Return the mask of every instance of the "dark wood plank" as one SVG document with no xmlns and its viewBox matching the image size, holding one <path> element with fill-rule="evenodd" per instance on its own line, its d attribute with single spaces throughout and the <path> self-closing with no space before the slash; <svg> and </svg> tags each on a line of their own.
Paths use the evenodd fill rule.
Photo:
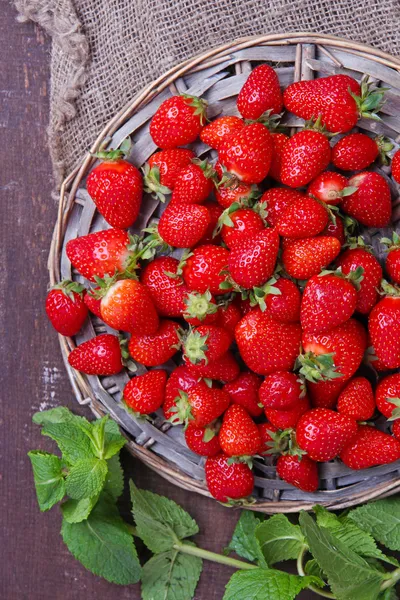
<svg viewBox="0 0 400 600">
<path fill-rule="evenodd" d="M 41 515 L 36 503 L 27 451 L 33 448 L 51 449 L 50 441 L 42 438 L 37 427 L 31 424 L 32 413 L 41 408 L 66 405 L 78 412 L 82 412 L 74 400 L 63 366 L 56 336 L 46 320 L 43 307 L 47 284 L 46 262 L 52 227 L 56 216 L 56 205 L 51 196 L 51 166 L 46 146 L 49 94 L 49 63 L 50 41 L 32 24 L 19 24 L 15 21 L 16 13 L 7 0 L 1 0 L 0 35 L 2 40 L 1 85 L 0 97 L 1 151 L 0 187 L 2 214 L 0 221 L 1 258 L 0 263 L 0 335 L 2 394 L 0 421 L 1 487 L 1 511 L 4 536 L 1 543 L 3 574 L 0 580 L 0 597 L 9 600 L 78 600 L 84 596 L 88 600 L 105 600 L 117 594 L 120 600 L 133 600 L 141 598 L 138 586 L 118 588 L 90 574 L 69 554 L 60 537 L 60 515 L 57 509 Z M 125 454 L 123 460 L 128 478 L 133 477 L 138 485 L 172 498 L 186 508 L 198 522 L 201 532 L 197 537 L 198 545 L 214 551 L 221 551 L 229 541 L 238 513 L 223 507 L 214 502 L 176 488 Z M 231 571 L 208 562 L 196 593 L 196 600 L 220 600 Z M 125 494 L 121 507 L 129 518 L 129 503 Z"/>
</svg>

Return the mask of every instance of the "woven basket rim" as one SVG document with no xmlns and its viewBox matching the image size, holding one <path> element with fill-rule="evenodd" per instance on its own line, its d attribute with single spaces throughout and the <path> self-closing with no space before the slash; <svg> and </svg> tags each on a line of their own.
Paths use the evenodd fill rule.
<svg viewBox="0 0 400 600">
<path fill-rule="evenodd" d="M 111 136 L 118 127 L 151 98 L 157 95 L 172 82 L 194 68 L 210 60 L 212 64 L 233 52 L 258 45 L 275 45 L 280 46 L 300 44 L 313 44 L 331 47 L 356 54 L 400 71 L 400 57 L 395 57 L 381 50 L 365 44 L 330 35 L 307 32 L 294 32 L 285 34 L 273 34 L 244 37 L 212 48 L 178 64 L 144 87 L 105 125 L 80 163 L 66 178 L 61 185 L 57 219 L 52 237 L 48 261 L 50 284 L 53 285 L 60 279 L 59 260 L 63 237 L 63 230 L 68 220 L 69 211 L 72 206 L 79 184 L 94 160 L 92 155 L 109 142 Z M 190 477 L 147 448 L 137 444 L 126 434 L 128 441 L 128 447 L 131 453 L 166 479 L 182 488 L 212 497 L 201 482 Z M 98 417 L 105 415 L 106 411 L 94 394 L 85 378 L 69 366 L 67 358 L 73 346 L 73 340 L 59 335 L 59 339 L 64 363 L 75 394 L 81 404 L 90 404 L 91 411 Z M 324 502 L 330 509 L 340 509 L 400 491 L 400 481 L 392 481 L 379 483 L 374 487 L 352 495 L 348 500 Z M 248 508 L 262 512 L 297 512 L 302 509 L 309 510 L 316 503 L 312 501 L 301 503 L 297 500 L 275 501 L 261 501 Z"/>
</svg>

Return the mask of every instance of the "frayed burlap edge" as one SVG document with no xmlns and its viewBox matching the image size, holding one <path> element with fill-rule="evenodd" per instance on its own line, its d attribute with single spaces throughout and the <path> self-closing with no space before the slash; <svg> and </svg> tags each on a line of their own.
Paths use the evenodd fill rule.
<svg viewBox="0 0 400 600">
<path fill-rule="evenodd" d="M 76 114 L 76 101 L 87 78 L 87 69 L 89 61 L 89 46 L 76 12 L 70 0 L 13 0 L 19 14 L 16 19 L 20 22 L 33 21 L 42 27 L 68 59 L 69 67 L 69 72 L 65 79 L 66 85 L 57 92 L 57 98 L 52 98 L 50 105 L 50 124 L 47 131 L 50 154 L 52 160 L 54 177 L 58 187 L 65 176 L 66 166 L 63 158 L 62 145 L 58 135 L 63 129 L 66 123 L 74 118 Z M 51 94 L 53 94 L 53 86 L 51 85 Z"/>
</svg>

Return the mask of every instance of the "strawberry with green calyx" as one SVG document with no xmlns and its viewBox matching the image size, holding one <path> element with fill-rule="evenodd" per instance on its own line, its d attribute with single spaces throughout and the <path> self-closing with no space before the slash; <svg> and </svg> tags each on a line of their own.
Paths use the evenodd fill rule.
<svg viewBox="0 0 400 600">
<path fill-rule="evenodd" d="M 207 102 L 203 99 L 185 94 L 181 94 L 167 99 L 159 106 L 150 123 L 150 135 L 156 145 L 163 149 L 169 149 L 188 144 L 195 141 L 199 135 L 206 119 L 206 114 Z"/>
<path fill-rule="evenodd" d="M 317 491 L 319 486 L 318 468 L 316 462 L 312 460 L 306 455 L 302 456 L 292 455 L 283 455 L 278 458 L 276 466 L 276 470 L 277 474 L 281 479 L 303 491 L 312 493 Z"/>
<path fill-rule="evenodd" d="M 355 271 L 350 271 L 347 275 L 343 274 L 340 268 L 335 271 L 324 271 L 308 280 L 303 293 L 301 304 L 301 323 L 303 330 L 312 333 L 319 333 L 340 325 L 348 320 L 353 314 L 357 305 L 357 292 L 360 288 L 360 284 L 363 279 L 364 268 L 358 267 Z"/>
<path fill-rule="evenodd" d="M 234 381 L 239 375 L 240 371 L 240 367 L 237 361 L 231 351 L 227 351 L 222 357 L 206 365 L 198 364 L 199 365 L 194 365 L 189 362 L 187 363 L 187 367 L 190 373 L 198 378 L 204 378 L 219 381 L 223 383 L 228 383 Z"/>
<path fill-rule="evenodd" d="M 189 165 L 181 170 L 178 175 L 175 184 L 171 199 L 171 203 L 177 204 L 202 204 L 210 194 L 214 187 L 216 180 L 216 173 L 214 169 L 207 160 L 201 160 L 194 158 Z"/>
<path fill-rule="evenodd" d="M 170 420 L 174 425 L 179 424 L 184 424 L 186 428 L 191 420 L 199 427 L 205 427 L 214 421 L 226 411 L 230 403 L 229 396 L 224 390 L 216 388 L 209 387 L 203 380 L 186 392 L 180 391 L 179 397 L 176 401 L 176 405 L 170 408 L 169 412 L 174 414 Z"/>
<path fill-rule="evenodd" d="M 225 384 L 224 389 L 229 395 L 232 403 L 239 405 L 246 409 L 251 417 L 257 417 L 262 414 L 263 410 L 259 403 L 259 399 L 258 394 L 261 383 L 261 379 L 256 374 L 249 372 L 242 372 L 235 381 Z"/>
<path fill-rule="evenodd" d="M 192 421 L 190 421 L 184 433 L 186 443 L 189 449 L 201 456 L 209 457 L 217 455 L 221 452 L 221 447 L 219 441 L 218 434 L 220 423 L 217 421 L 205 427 L 199 427 Z"/>
<path fill-rule="evenodd" d="M 312 352 L 306 352 L 305 354 L 301 354 L 298 356 L 295 368 L 299 369 L 299 374 L 303 376 L 308 381 L 315 383 L 322 381 L 329 381 L 338 378 L 343 377 L 342 373 L 337 372 L 337 368 L 334 362 L 334 353 L 316 355 Z"/>
<path fill-rule="evenodd" d="M 183 312 L 183 316 L 186 321 L 187 322 L 192 325 L 199 325 L 203 324 L 207 325 L 215 322 L 218 317 L 218 306 L 210 291 L 208 289 L 205 293 L 201 294 L 197 292 L 187 292 L 184 299 L 184 303 L 185 307 Z"/>
<path fill-rule="evenodd" d="M 344 447 L 339 456 L 345 465 L 352 469 L 357 470 L 368 468 L 375 466 L 392 463 L 400 459 L 400 442 L 396 438 L 373 427 L 365 425 L 359 425 L 356 436 Z"/>
<path fill-rule="evenodd" d="M 175 413 L 170 412 L 170 409 L 176 405 L 176 401 L 179 397 L 180 391 L 186 392 L 199 383 L 199 378 L 191 373 L 186 366 L 178 366 L 171 374 L 167 382 L 165 390 L 165 399 L 163 405 L 163 411 L 166 420 L 170 420 L 174 425 L 175 423 L 172 418 Z"/>
<path fill-rule="evenodd" d="M 349 186 L 357 188 L 351 195 L 343 197 L 341 204 L 343 211 L 363 225 L 367 227 L 386 227 L 390 222 L 392 211 L 392 207 L 390 187 L 384 177 L 378 173 L 370 171 L 363 171 L 355 175 L 349 179 Z"/>
<path fill-rule="evenodd" d="M 363 133 L 354 133 L 344 137 L 335 144 L 332 151 L 332 161 L 336 168 L 347 171 L 361 170 L 368 167 L 380 156 L 382 164 L 388 164 L 388 160 L 387 153 L 393 149 L 393 145 L 389 139 L 382 136 L 378 136 L 374 139 Z"/>
<path fill-rule="evenodd" d="M 329 171 L 324 171 L 317 176 L 309 185 L 307 191 L 308 195 L 313 197 L 329 205 L 336 205 L 340 203 L 343 197 L 350 195 L 355 192 L 357 188 L 349 186 L 347 178 L 337 172 Z"/>
<path fill-rule="evenodd" d="M 359 238 L 349 238 L 349 248 L 341 254 L 336 262 L 337 265 L 342 271 L 346 275 L 360 268 L 363 268 L 363 278 L 360 284 L 359 290 L 357 292 L 357 300 L 356 311 L 362 314 L 369 314 L 372 309 L 378 301 L 379 297 L 378 291 L 382 277 L 382 268 L 369 247 L 364 244 L 363 240 L 360 236 Z"/>
<path fill-rule="evenodd" d="M 208 210 L 210 219 L 209 223 L 204 235 L 198 243 L 198 245 L 215 244 L 219 244 L 221 241 L 220 236 L 218 235 L 214 237 L 214 232 L 217 225 L 218 221 L 222 214 L 223 210 L 222 206 L 213 200 L 206 200 L 203 205 Z"/>
<path fill-rule="evenodd" d="M 382 280 L 381 286 L 384 296 L 374 307 L 370 313 L 368 327 L 373 347 L 378 358 L 387 369 L 392 369 L 400 367 L 400 288 L 393 286 Z"/>
<path fill-rule="evenodd" d="M 377 408 L 388 420 L 392 421 L 400 418 L 400 373 L 396 373 L 383 378 L 378 384 L 375 394 Z"/>
<path fill-rule="evenodd" d="M 271 408 L 281 410 L 285 410 L 289 409 L 298 402 L 300 398 L 304 398 L 306 394 L 306 388 L 304 379 L 300 376 L 292 372 L 282 371 L 277 371 L 268 375 L 262 384 L 259 390 L 259 399 L 263 406 L 268 409 Z"/>
<path fill-rule="evenodd" d="M 272 114 L 276 114 L 281 112 L 283 105 L 282 93 L 281 93 L 279 80 L 276 71 L 270 66 L 266 64 L 262 64 L 253 69 L 241 89 L 237 98 L 237 107 L 243 118 L 254 120 L 258 119 L 267 111 Z"/>
<path fill-rule="evenodd" d="M 275 433 L 279 431 L 277 427 L 268 422 L 264 422 L 257 425 L 261 441 L 261 445 L 258 453 L 262 456 L 267 456 L 271 454 L 271 448 L 270 444 L 273 443 L 273 437 Z"/>
<path fill-rule="evenodd" d="M 278 429 L 283 430 L 296 428 L 298 422 L 302 415 L 306 413 L 310 408 L 310 403 L 307 395 L 299 399 L 299 400 L 289 408 L 285 410 L 269 408 L 264 409 L 267 420 Z"/>
<path fill-rule="evenodd" d="M 224 208 L 229 208 L 230 205 L 237 202 L 243 207 L 252 206 L 257 199 L 261 196 L 261 193 L 256 185 L 240 182 L 235 178 L 229 178 L 225 177 L 220 182 L 215 191 L 215 196 L 218 203 Z M 218 170 L 218 163 L 215 168 Z"/>
<path fill-rule="evenodd" d="M 279 248 L 279 235 L 275 229 L 265 229 L 249 237 L 239 246 L 234 246 L 229 255 L 228 260 L 228 268 L 230 276 L 235 284 L 245 289 L 249 289 L 263 285 L 271 277 L 274 272 Z"/>
<path fill-rule="evenodd" d="M 141 174 L 135 166 L 123 159 L 129 151 L 131 146 L 129 138 L 123 143 L 119 149 L 99 152 L 94 155 L 103 161 L 89 173 L 86 184 L 87 190 L 98 210 L 109 224 L 113 227 L 125 229 L 133 225 L 139 214 L 143 192 L 143 182 Z"/>
<path fill-rule="evenodd" d="M 218 310 L 216 324 L 224 328 L 230 332 L 234 335 L 235 328 L 242 316 L 241 310 L 238 302 L 234 299 L 231 298 L 218 303 Z"/>
<path fill-rule="evenodd" d="M 182 337 L 183 357 L 186 363 L 190 362 L 194 365 L 206 365 L 221 358 L 227 351 L 232 341 L 232 337 L 230 333 L 222 328 L 215 325 L 201 325 L 197 327 L 190 329 L 188 333 Z"/>
<path fill-rule="evenodd" d="M 88 315 L 88 308 L 84 300 L 84 292 L 85 288 L 79 283 L 68 280 L 64 280 L 52 287 L 47 295 L 45 307 L 47 316 L 55 330 L 62 335 L 71 337 L 79 332 Z"/>
<path fill-rule="evenodd" d="M 133 378 L 127 383 L 123 391 L 123 399 L 128 408 L 138 415 L 147 415 L 152 413 L 159 409 L 163 403 L 167 378 L 167 373 L 163 370 L 154 370 Z"/>
<path fill-rule="evenodd" d="M 191 150 L 184 148 L 174 148 L 156 152 L 150 157 L 148 162 L 143 166 L 144 184 L 144 191 L 151 194 L 162 202 L 165 202 L 165 195 L 171 194 L 176 182 L 178 175 L 183 168 L 187 167 L 195 156 Z"/>
<path fill-rule="evenodd" d="M 219 434 L 219 442 L 223 452 L 228 456 L 247 463 L 249 458 L 258 453 L 261 445 L 261 440 L 258 429 L 253 420 L 244 407 L 237 404 L 232 404 L 225 412 Z"/>
<path fill-rule="evenodd" d="M 215 295 L 223 295 L 232 289 L 230 285 L 227 289 L 221 289 L 220 284 L 226 280 L 226 275 L 222 272 L 227 269 L 229 256 L 229 251 L 222 247 L 210 244 L 196 247 L 192 253 L 187 256 L 184 264 L 182 270 L 185 283 L 189 289 L 197 292 L 204 293 L 208 290 Z"/>
<path fill-rule="evenodd" d="M 206 207 L 195 204 L 183 204 L 175 203 L 168 206 L 161 216 L 158 225 L 150 229 L 145 229 L 154 237 L 150 240 L 154 244 L 158 237 L 158 244 L 161 246 L 166 245 L 170 247 L 181 248 L 190 248 L 196 245 L 204 235 L 210 222 L 210 216 Z"/>
<path fill-rule="evenodd" d="M 222 116 L 210 122 L 204 127 L 201 129 L 200 136 L 201 141 L 217 151 L 220 149 L 222 142 L 226 137 L 243 129 L 245 124 L 243 120 L 236 116 Z"/>
<path fill-rule="evenodd" d="M 238 501 L 249 497 L 253 491 L 254 485 L 254 476 L 247 464 L 238 462 L 229 462 L 229 458 L 222 453 L 212 457 L 207 458 L 205 469 L 206 484 L 212 496 L 217 500 L 224 503 L 234 504 Z"/>
<path fill-rule="evenodd" d="M 140 281 L 149 291 L 155 306 L 159 315 L 163 317 L 181 317 L 185 308 L 185 302 L 189 292 L 184 284 L 182 279 L 177 273 L 179 266 L 179 261 L 175 258 L 168 256 L 160 256 L 149 262 L 142 271 Z"/>
<path fill-rule="evenodd" d="M 241 208 L 238 203 L 234 203 L 221 214 L 216 228 L 213 233 L 217 235 L 221 232 L 223 242 L 230 249 L 243 243 L 248 237 L 265 229 L 265 216 L 266 218 L 265 206 L 260 203 L 256 204 L 253 208 Z"/>
<path fill-rule="evenodd" d="M 282 264 L 289 276 L 299 280 L 306 280 L 319 273 L 322 269 L 326 267 L 339 255 L 341 248 L 341 244 L 337 238 L 329 236 L 320 236 L 318 237 L 295 240 L 284 249 L 282 256 Z"/>
<path fill-rule="evenodd" d="M 392 158 L 391 165 L 391 170 L 392 176 L 396 183 L 400 183 L 400 152 L 398 149 L 393 156 Z"/>
<path fill-rule="evenodd" d="M 355 377 L 349 381 L 340 394 L 337 403 L 337 409 L 341 414 L 345 414 L 358 421 L 365 421 L 369 419 L 374 415 L 376 406 L 372 387 L 369 381 L 364 377 Z"/>
<path fill-rule="evenodd" d="M 301 295 L 299 289 L 293 281 L 280 276 L 278 280 L 275 276 L 261 289 L 267 293 L 263 298 L 258 291 L 254 290 L 254 298 L 260 306 L 263 311 L 264 302 L 266 308 L 271 316 L 276 320 L 283 323 L 295 323 L 300 321 L 300 315 Z"/>
<path fill-rule="evenodd" d="M 83 300 L 90 312 L 96 316 L 101 320 L 101 298 L 97 298 L 91 294 L 96 294 L 100 288 L 94 288 L 84 295 Z"/>
<path fill-rule="evenodd" d="M 278 233 L 283 237 L 298 239 L 316 236 L 326 228 L 331 214 L 325 203 L 311 197 L 303 195 L 289 205 L 280 217 L 276 226 Z"/>
<path fill-rule="evenodd" d="M 400 237 L 398 233 L 394 232 L 392 239 L 388 238 L 381 238 L 381 244 L 385 245 L 388 249 L 388 253 L 385 264 L 386 270 L 391 279 L 393 283 L 400 284 Z"/>
<path fill-rule="evenodd" d="M 155 333 L 151 334 L 132 334 L 128 346 L 130 354 L 134 360 L 146 366 L 158 366 L 166 362 L 174 356 L 181 346 L 179 326 L 175 321 L 165 319 L 160 321 L 159 327 Z"/>
<path fill-rule="evenodd" d="M 110 334 L 103 334 L 82 343 L 71 352 L 68 357 L 69 364 L 75 369 L 89 375 L 113 375 L 118 373 L 124 368 L 124 361 L 122 355 L 120 341 L 117 336 Z"/>
</svg>

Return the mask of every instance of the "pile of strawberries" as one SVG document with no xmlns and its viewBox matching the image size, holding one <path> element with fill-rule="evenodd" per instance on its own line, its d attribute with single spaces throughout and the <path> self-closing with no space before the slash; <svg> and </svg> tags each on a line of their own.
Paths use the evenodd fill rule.
<svg viewBox="0 0 400 600">
<path fill-rule="evenodd" d="M 88 290 L 76 282 L 63 281 L 48 293 L 46 311 L 56 330 L 67 337 L 77 334 L 90 311 L 113 329 L 130 335 L 122 338 L 109 334 L 100 335 L 76 347 L 68 357 L 72 367 L 87 374 L 113 375 L 134 361 L 150 368 L 145 374 L 132 377 L 124 390 L 124 404 L 138 419 L 161 409 L 171 425 L 183 425 L 187 446 L 205 459 L 206 482 L 212 495 L 223 503 L 251 496 L 254 484 L 252 457 L 276 461 L 277 474 L 285 481 L 309 493 L 319 488 L 317 463 L 338 458 L 351 469 L 362 469 L 400 460 L 400 374 L 386 372 L 400 367 L 400 278 L 400 236 L 381 240 L 388 248 L 385 281 L 381 265 L 359 234 L 366 228 L 388 227 L 392 212 L 391 193 L 386 177 L 368 168 L 394 148 L 388 139 L 349 132 L 361 117 L 376 118 L 383 101 L 383 91 L 343 74 L 291 84 L 282 94 L 275 70 L 264 63 L 253 70 L 236 99 L 239 116 L 222 116 L 206 124 L 206 101 L 183 94 L 164 100 L 150 122 L 150 135 L 158 148 L 141 172 L 124 159 L 122 149 L 96 155 L 102 160 L 87 177 L 87 191 L 111 228 L 68 241 L 66 253 L 74 268 L 89 282 Z M 162 215 L 138 236 L 127 233 L 139 215 L 144 192 L 157 196 L 164 203 Z M 306 120 L 304 129 L 292 135 L 278 123 L 284 109 Z M 217 161 L 200 160 L 185 146 L 199 139 L 217 153 Z M 375 390 L 359 370 L 364 359 L 379 373 L 384 372 Z M 392 435 L 374 427 L 373 420 L 381 414 L 393 422 Z M 400 183 L 400 153 L 392 159 L 392 177 Z"/>
</svg>

